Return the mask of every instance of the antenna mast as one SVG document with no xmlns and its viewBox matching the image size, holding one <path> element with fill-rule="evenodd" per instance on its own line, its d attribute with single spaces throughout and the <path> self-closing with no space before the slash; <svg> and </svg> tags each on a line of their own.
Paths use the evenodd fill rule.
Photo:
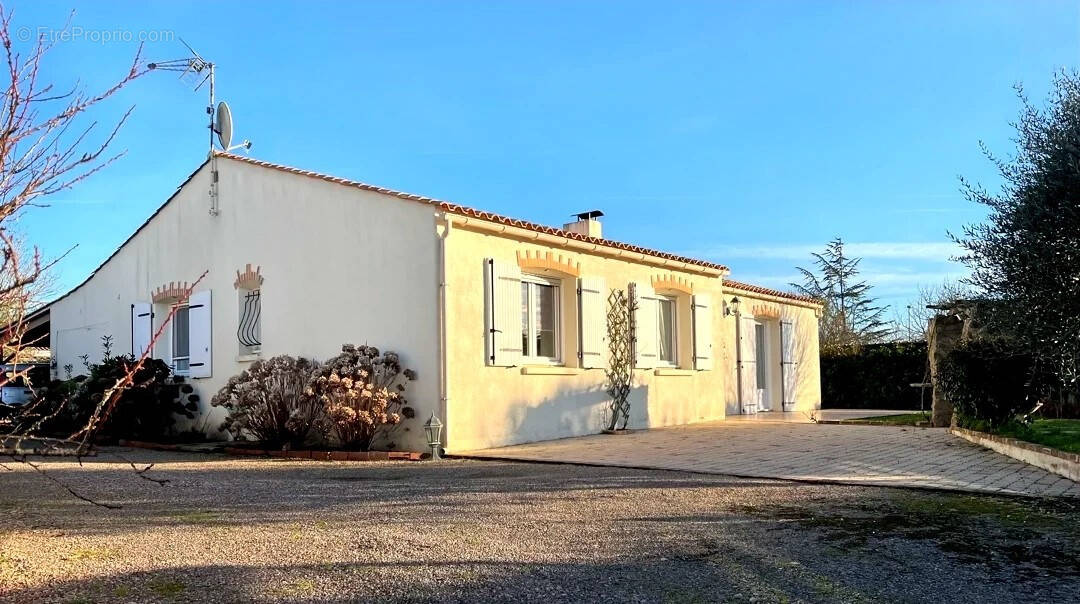
<svg viewBox="0 0 1080 604">
<path fill-rule="evenodd" d="M 215 132 L 214 116 L 215 88 L 215 64 L 205 59 L 181 38 L 180 40 L 192 55 L 188 57 L 151 63 L 147 67 L 152 70 L 171 71 L 180 73 L 179 79 L 188 83 L 195 81 L 194 90 L 196 91 L 208 82 L 209 100 L 206 110 L 209 117 L 208 135 L 209 151 L 213 152 Z"/>
<path fill-rule="evenodd" d="M 232 115 L 227 103 L 222 102 L 215 107 L 215 64 L 205 59 L 181 38 L 180 40 L 191 54 L 186 58 L 163 61 L 148 64 L 150 70 L 172 71 L 180 74 L 179 78 L 187 83 L 196 82 L 193 90 L 198 91 L 203 85 L 208 83 L 209 102 L 205 110 L 209 117 L 208 133 L 209 153 L 209 162 L 211 166 L 211 181 L 208 193 L 210 204 L 209 212 L 213 217 L 219 214 L 219 203 L 217 158 L 214 154 L 215 138 L 223 151 L 228 152 L 238 148 L 251 149 L 251 142 L 246 140 L 238 145 L 231 146 L 233 128 Z"/>
</svg>

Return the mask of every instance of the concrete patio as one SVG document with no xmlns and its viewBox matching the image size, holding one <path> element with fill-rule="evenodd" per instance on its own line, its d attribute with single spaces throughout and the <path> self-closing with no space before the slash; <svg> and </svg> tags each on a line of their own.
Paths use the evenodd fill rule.
<svg viewBox="0 0 1080 604">
<path fill-rule="evenodd" d="M 944 429 L 804 423 L 796 417 L 786 420 L 781 417 L 775 421 L 755 420 L 712 422 L 678 427 L 640 431 L 624 435 L 597 435 L 466 452 L 454 452 L 461 457 L 672 470 L 735 476 L 849 484 L 921 488 L 1044 497 L 1080 497 L 1080 484 L 958 439 Z"/>
<path fill-rule="evenodd" d="M 725 418 L 724 422 L 767 422 L 803 423 L 810 424 L 819 421 L 839 421 L 863 418 L 910 414 L 913 411 L 899 410 L 869 409 L 827 409 L 810 412 L 785 412 L 777 411 L 740 415 L 731 415 Z"/>
</svg>

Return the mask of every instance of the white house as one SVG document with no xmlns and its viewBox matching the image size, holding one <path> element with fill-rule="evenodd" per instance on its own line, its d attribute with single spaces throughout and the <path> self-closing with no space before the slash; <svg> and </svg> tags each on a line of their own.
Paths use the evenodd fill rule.
<svg viewBox="0 0 1080 604">
<path fill-rule="evenodd" d="M 424 449 L 421 421 L 433 413 L 445 422 L 444 444 L 454 451 L 587 434 L 601 429 L 608 402 L 605 384 L 607 296 L 614 288 L 632 292 L 640 307 L 634 318 L 637 362 L 630 427 L 653 427 L 721 419 L 730 414 L 820 408 L 817 332 L 818 303 L 812 299 L 729 280 L 726 267 L 602 238 L 598 219 L 589 215 L 560 229 L 538 225 L 437 200 L 216 151 L 191 174 L 159 209 L 80 285 L 47 306 L 54 375 L 80 371 L 82 355 L 98 356 L 102 335 L 112 336 L 115 349 L 141 355 L 173 306 L 178 312 L 150 353 L 189 378 L 202 398 L 202 424 L 216 430 L 222 411 L 207 404 L 215 391 L 254 359 L 282 354 L 324 359 L 337 353 L 343 343 L 367 344 L 399 352 L 405 365 L 419 373 L 407 395 L 418 416 L 398 446 Z M 189 300 L 182 293 L 205 272 Z"/>
</svg>

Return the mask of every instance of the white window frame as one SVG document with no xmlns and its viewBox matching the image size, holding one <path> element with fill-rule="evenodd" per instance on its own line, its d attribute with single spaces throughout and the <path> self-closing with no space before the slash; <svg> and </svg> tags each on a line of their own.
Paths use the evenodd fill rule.
<svg viewBox="0 0 1080 604">
<path fill-rule="evenodd" d="M 525 349 L 522 350 L 522 363 L 537 365 L 557 365 L 562 364 L 562 328 L 561 324 L 562 282 L 558 279 L 551 279 L 536 275 L 522 274 L 521 283 L 529 286 L 523 294 L 523 303 L 528 310 L 527 315 L 527 320 L 528 335 L 526 339 L 529 345 L 528 355 Z M 555 355 L 551 357 L 536 355 L 534 350 L 536 341 L 535 322 L 535 285 L 546 285 L 554 288 L 554 301 L 553 305 L 554 323 L 554 341 Z"/>
<path fill-rule="evenodd" d="M 188 310 L 188 319 L 187 323 L 188 335 L 188 356 L 175 356 L 176 346 L 176 339 L 178 334 L 177 323 L 175 320 L 176 313 L 179 313 L 180 309 L 188 309 L 188 303 L 186 303 L 172 305 L 170 312 L 175 309 L 170 325 L 170 361 L 174 375 L 185 376 L 190 375 L 190 365 L 185 369 L 180 370 L 177 366 L 177 360 L 186 360 L 190 364 L 190 348 L 191 344 L 190 329 L 190 310 Z"/>
<path fill-rule="evenodd" d="M 679 359 L 678 337 L 679 323 L 678 313 L 679 303 L 678 298 L 674 296 L 657 295 L 657 331 L 656 335 L 657 341 L 656 349 L 657 353 L 657 366 L 668 367 L 678 367 Z M 672 323 L 671 344 L 672 360 L 667 360 L 660 358 L 661 345 L 662 339 L 662 305 L 666 302 L 672 304 Z"/>
</svg>

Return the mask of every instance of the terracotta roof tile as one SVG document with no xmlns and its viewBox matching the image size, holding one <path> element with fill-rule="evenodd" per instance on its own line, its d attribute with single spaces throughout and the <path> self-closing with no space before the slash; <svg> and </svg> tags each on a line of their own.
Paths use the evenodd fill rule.
<svg viewBox="0 0 1080 604">
<path fill-rule="evenodd" d="M 821 301 L 813 297 L 751 284 L 741 282 L 725 278 L 723 281 L 723 287 L 750 293 L 754 293 L 795 300 L 813 304 L 820 305 Z"/>
<path fill-rule="evenodd" d="M 610 247 L 665 259 L 723 271 L 729 270 L 724 265 L 668 253 L 617 241 L 587 236 L 557 228 L 538 224 L 472 208 L 451 202 L 398 191 L 365 183 L 273 163 L 228 153 L 216 152 L 217 156 L 277 170 L 380 193 L 404 199 L 431 204 L 446 212 L 470 217 L 524 229 Z"/>
</svg>

